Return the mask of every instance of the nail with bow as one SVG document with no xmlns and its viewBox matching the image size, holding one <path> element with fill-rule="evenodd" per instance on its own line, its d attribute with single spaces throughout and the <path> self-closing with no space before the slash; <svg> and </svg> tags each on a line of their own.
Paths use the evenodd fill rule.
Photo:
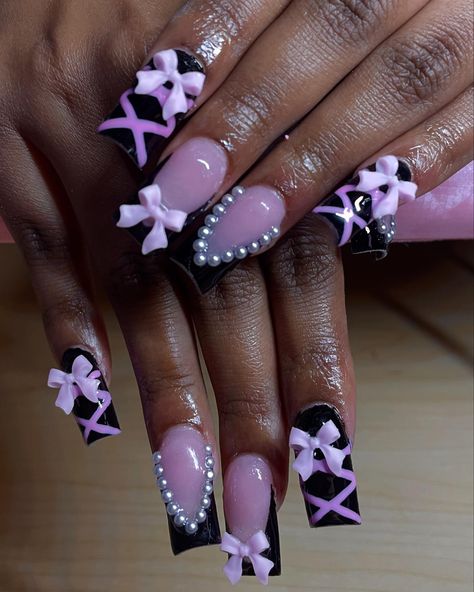
<svg viewBox="0 0 474 592">
<path fill-rule="evenodd" d="M 194 104 L 196 99 L 202 92 L 206 78 L 202 66 L 195 56 L 181 49 L 170 49 L 156 53 L 144 68 L 138 71 L 136 85 L 123 93 L 116 108 L 110 114 L 98 127 L 98 132 L 116 142 L 132 158 L 139 168 L 144 168 L 149 161 L 152 152 L 162 149 Z"/>
<path fill-rule="evenodd" d="M 242 454 L 234 458 L 225 471 L 224 480 L 224 508 L 227 530 L 222 539 L 221 550 L 229 554 L 229 558 L 224 569 L 225 574 L 233 585 L 243 576 L 255 576 L 263 584 L 268 584 L 268 577 L 280 575 L 281 567 L 278 525 L 275 500 L 272 483 L 272 476 L 270 466 L 264 458 L 254 454 Z"/>
<path fill-rule="evenodd" d="M 105 437 L 120 434 L 120 429 L 111 398 L 104 380 L 92 355 L 78 348 L 68 350 L 64 355 L 62 365 L 65 370 L 51 369 L 48 378 L 48 387 L 60 389 L 54 405 L 60 408 L 68 415 L 73 413 L 82 434 L 84 441 L 88 444 Z"/>
<path fill-rule="evenodd" d="M 305 410 L 299 414 L 291 431 L 289 445 L 295 452 L 296 458 L 293 464 L 293 469 L 300 474 L 300 484 L 306 506 L 309 522 L 311 527 L 345 524 L 359 524 L 361 521 L 359 513 L 355 474 L 353 470 L 351 456 L 351 445 L 340 417 L 334 407 L 324 404 L 317 404 Z"/>
<path fill-rule="evenodd" d="M 354 253 L 374 252 L 379 259 L 386 255 L 390 244 L 394 239 L 396 228 L 395 217 L 399 207 L 416 198 L 417 185 L 411 181 L 411 173 L 407 165 L 393 155 L 380 157 L 375 164 L 359 171 L 357 175 L 339 188 L 319 206 L 314 209 L 314 213 L 322 216 L 333 225 L 337 233 L 339 247 L 350 242 Z"/>
</svg>

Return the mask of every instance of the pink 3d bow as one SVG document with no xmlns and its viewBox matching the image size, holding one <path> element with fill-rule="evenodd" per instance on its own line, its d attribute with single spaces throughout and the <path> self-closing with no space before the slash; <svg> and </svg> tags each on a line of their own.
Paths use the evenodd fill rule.
<svg viewBox="0 0 474 592">
<path fill-rule="evenodd" d="M 151 230 L 143 242 L 142 247 L 142 253 L 145 255 L 156 249 L 166 248 L 168 244 L 168 239 L 166 233 L 166 229 L 177 232 L 181 231 L 188 216 L 184 211 L 168 209 L 162 202 L 162 197 L 160 187 L 155 184 L 143 188 L 138 194 L 140 203 L 135 205 L 124 205 L 120 206 L 120 218 L 117 224 L 118 227 L 127 228 L 132 227 L 143 221 L 147 226 L 151 226 Z"/>
<path fill-rule="evenodd" d="M 343 451 L 332 446 L 330 446 L 340 438 L 340 433 L 333 421 L 331 420 L 323 425 L 317 433 L 315 437 L 311 437 L 308 433 L 294 427 L 291 429 L 289 443 L 292 448 L 297 451 L 297 457 L 293 464 L 293 469 L 299 473 L 304 482 L 313 474 L 313 469 L 314 451 L 318 449 L 323 453 L 328 467 L 333 474 L 340 475 L 345 455 Z"/>
<path fill-rule="evenodd" d="M 93 403 L 99 403 L 98 394 L 100 382 L 98 379 L 101 373 L 97 370 L 92 372 L 93 366 L 84 355 L 80 355 L 74 360 L 71 371 L 69 374 L 57 369 L 51 369 L 48 378 L 48 386 L 54 388 L 60 388 L 59 392 L 55 405 L 63 410 L 66 414 L 70 414 L 73 408 L 75 399 L 79 394 L 83 395 Z"/>
<path fill-rule="evenodd" d="M 416 196 L 417 186 L 415 183 L 400 180 L 397 176 L 399 164 L 398 159 L 394 156 L 383 156 L 376 161 L 376 171 L 363 170 L 359 171 L 359 182 L 355 189 L 367 193 L 377 190 L 386 185 L 388 189 L 387 193 L 379 192 L 375 193 L 372 197 L 372 213 L 374 218 L 379 219 L 386 215 L 395 215 L 400 203 L 414 200 Z"/>
<path fill-rule="evenodd" d="M 188 105 L 186 93 L 193 96 L 197 96 L 201 93 L 205 79 L 205 75 L 200 72 L 188 72 L 181 74 L 178 70 L 178 56 L 174 50 L 165 50 L 154 55 L 153 60 L 156 70 L 142 70 L 137 73 L 138 84 L 135 89 L 135 93 L 140 94 L 150 94 L 154 92 L 161 86 L 169 81 L 173 85 L 170 93 L 163 106 L 163 119 L 167 121 L 176 114 L 181 113 L 186 113 L 188 110 Z"/>
<path fill-rule="evenodd" d="M 269 544 L 266 536 L 263 531 L 259 531 L 253 535 L 244 543 L 229 533 L 225 532 L 222 539 L 221 550 L 231 555 L 224 568 L 224 573 L 232 584 L 236 584 L 240 579 L 242 575 L 242 565 L 244 557 L 249 559 L 252 564 L 257 579 L 263 584 L 268 584 L 268 575 L 275 564 L 270 560 L 261 556 L 262 552 L 269 548 Z"/>
</svg>

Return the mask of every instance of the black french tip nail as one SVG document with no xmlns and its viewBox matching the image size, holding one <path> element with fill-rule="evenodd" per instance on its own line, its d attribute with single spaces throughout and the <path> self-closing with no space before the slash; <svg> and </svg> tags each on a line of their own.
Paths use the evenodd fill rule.
<svg viewBox="0 0 474 592">
<path fill-rule="evenodd" d="M 79 348 L 73 348 L 66 351 L 63 356 L 62 363 L 63 372 L 70 373 L 74 362 L 78 357 L 82 356 L 88 360 L 93 367 L 92 372 L 98 373 L 98 379 L 100 382 L 98 395 L 99 403 L 94 403 L 81 394 L 75 398 L 74 405 L 72 412 L 86 444 L 89 445 L 96 441 L 106 437 L 120 434 L 121 430 L 114 407 L 111 396 L 104 378 L 93 355 L 86 351 Z"/>
<path fill-rule="evenodd" d="M 167 143 L 183 122 L 186 114 L 193 106 L 198 94 L 190 94 L 183 85 L 183 91 L 188 102 L 188 108 L 185 113 L 179 112 L 165 119 L 165 106 L 175 83 L 167 81 L 146 94 L 137 94 L 135 91 L 138 84 L 138 78 L 134 86 L 123 93 L 117 106 L 106 118 L 98 128 L 98 132 L 114 141 L 128 154 L 140 169 L 144 168 L 149 161 L 152 153 L 158 153 Z M 149 70 L 157 70 L 154 60 L 161 55 L 172 53 L 177 57 L 177 73 L 182 74 L 193 72 L 203 74 L 204 68 L 196 57 L 180 49 L 158 52 L 141 72 Z"/>
<path fill-rule="evenodd" d="M 315 527 L 361 524 L 356 483 L 351 457 L 351 444 L 345 431 L 343 423 L 335 408 L 326 404 L 317 404 L 301 412 L 297 417 L 290 435 L 290 445 L 296 453 L 296 460 L 292 467 L 300 474 L 300 483 L 310 526 Z"/>
<path fill-rule="evenodd" d="M 369 253 L 374 253 L 377 259 L 383 259 L 387 254 L 389 246 L 395 236 L 396 228 L 395 217 L 390 214 L 379 219 L 374 219 L 373 212 L 373 195 L 357 189 L 359 182 L 359 175 L 355 175 L 344 183 L 330 196 L 314 209 L 314 212 L 326 219 L 334 228 L 337 234 L 338 245 L 342 246 L 347 243 L 351 242 L 351 249 L 354 254 Z M 398 169 L 396 175 L 400 181 L 411 181 L 412 176 L 409 166 L 403 160 L 398 160 Z M 383 194 L 388 192 L 388 185 L 383 185 L 376 190 Z M 376 165 L 372 164 L 365 169 L 372 172 L 376 170 Z"/>
</svg>

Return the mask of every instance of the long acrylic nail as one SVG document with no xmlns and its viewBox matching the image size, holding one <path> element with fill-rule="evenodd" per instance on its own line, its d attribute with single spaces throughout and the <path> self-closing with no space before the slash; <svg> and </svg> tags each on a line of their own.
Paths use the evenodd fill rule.
<svg viewBox="0 0 474 592">
<path fill-rule="evenodd" d="M 361 523 L 359 511 L 355 474 L 353 470 L 351 456 L 351 445 L 339 415 L 333 407 L 326 404 L 317 404 L 305 410 L 298 415 L 290 434 L 290 447 L 295 451 L 296 457 L 293 467 L 300 477 L 300 484 L 305 503 L 310 526 L 317 527 Z"/>
<path fill-rule="evenodd" d="M 220 532 L 213 491 L 214 473 L 214 459 L 211 447 L 205 442 L 201 433 L 191 426 L 181 425 L 169 429 L 164 436 L 161 449 L 153 454 L 154 471 L 163 502 L 165 503 L 169 526 L 170 539 L 172 550 L 175 555 L 192 548 L 221 543 Z"/>
<path fill-rule="evenodd" d="M 135 86 L 123 93 L 117 106 L 99 127 L 98 132 L 112 139 L 129 154 L 140 169 L 147 164 L 151 152 L 163 147 L 187 113 L 195 105 L 195 99 L 201 94 L 205 80 L 203 67 L 196 57 L 181 49 L 170 49 L 156 53 L 147 65 L 137 73 Z"/>
<path fill-rule="evenodd" d="M 55 404 L 67 414 L 73 414 L 80 429 L 84 440 L 88 445 L 104 437 L 118 435 L 121 431 L 108 388 L 94 358 L 90 353 L 79 348 L 73 348 L 66 351 L 63 357 L 62 364 L 63 370 L 51 369 L 48 378 L 48 386 L 60 389 Z"/>
<path fill-rule="evenodd" d="M 224 508 L 228 532 L 223 535 L 221 550 L 228 553 L 229 557 L 224 572 L 232 584 L 236 584 L 243 575 L 255 575 L 263 585 L 268 583 L 268 576 L 280 575 L 281 569 L 278 523 L 272 483 L 271 471 L 265 459 L 255 455 L 247 454 L 235 457 L 227 469 L 224 480 Z"/>
<path fill-rule="evenodd" d="M 186 236 L 177 248 L 170 249 L 170 258 L 185 269 L 203 293 L 210 289 L 228 272 L 247 256 L 253 255 L 266 248 L 279 236 L 281 224 L 285 215 L 285 206 L 281 195 L 275 190 L 266 186 L 253 186 L 247 189 L 237 186 L 208 212 L 203 213 L 187 231 Z"/>
<path fill-rule="evenodd" d="M 389 155 L 379 158 L 375 164 L 359 171 L 356 176 L 343 185 L 317 207 L 313 211 L 326 219 L 336 229 L 339 247 L 351 241 L 352 253 L 374 252 L 379 259 L 386 256 L 389 246 L 395 235 L 396 229 L 395 216 L 399 206 L 416 198 L 417 185 L 411 181 L 411 173 L 409 167 L 401 160 Z"/>
<path fill-rule="evenodd" d="M 142 245 L 142 253 L 146 254 L 168 246 L 168 240 L 171 240 L 202 211 L 215 194 L 224 181 L 228 166 L 227 156 L 223 148 L 213 140 L 198 137 L 190 140 L 183 144 L 162 164 L 132 201 L 120 207 L 119 227 L 129 228 L 131 233 Z"/>
</svg>

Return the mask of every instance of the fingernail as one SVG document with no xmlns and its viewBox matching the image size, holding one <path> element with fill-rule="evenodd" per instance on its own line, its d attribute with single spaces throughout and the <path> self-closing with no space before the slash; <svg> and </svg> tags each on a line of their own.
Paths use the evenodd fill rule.
<svg viewBox="0 0 474 592">
<path fill-rule="evenodd" d="M 171 249 L 170 258 L 181 266 L 195 282 L 202 294 L 212 288 L 219 280 L 242 260 L 248 256 L 256 254 L 268 246 L 279 236 L 281 223 L 285 215 L 285 206 L 281 195 L 275 190 L 265 186 L 253 186 L 249 188 L 236 187 L 209 211 L 203 213 L 187 231 L 186 236 L 177 248 Z"/>
<path fill-rule="evenodd" d="M 191 426 L 181 425 L 169 429 L 165 434 L 160 451 L 153 453 L 154 471 L 162 499 L 166 507 L 172 551 L 175 555 L 192 548 L 220 543 L 220 532 L 213 491 L 214 475 L 214 459 L 211 447 L 205 442 L 201 433 Z"/>
<path fill-rule="evenodd" d="M 120 218 L 117 225 L 124 228 L 129 228 L 131 233 L 142 245 L 143 255 L 168 246 L 168 242 L 199 214 L 212 198 L 224 181 L 228 166 L 227 156 L 224 150 L 217 142 L 204 138 L 194 138 L 179 147 L 155 172 L 145 187 L 141 189 L 133 201 L 120 207 Z"/>
<path fill-rule="evenodd" d="M 353 470 L 351 456 L 351 445 L 345 431 L 341 418 L 334 408 L 325 404 L 317 404 L 305 410 L 298 415 L 290 434 L 290 446 L 295 452 L 296 458 L 292 468 L 298 472 L 310 526 L 318 527 L 361 523 L 358 503 L 355 474 Z"/>
<path fill-rule="evenodd" d="M 268 576 L 280 575 L 281 569 L 278 523 L 272 484 L 271 470 L 265 460 L 258 456 L 247 454 L 238 456 L 233 460 L 227 469 L 224 480 L 224 506 L 227 528 L 222 540 L 221 550 L 228 553 L 229 558 L 223 571 L 233 585 L 244 575 L 256 576 L 262 584 L 268 584 Z"/>
<path fill-rule="evenodd" d="M 65 352 L 62 362 L 62 370 L 51 369 L 48 378 L 48 386 L 52 388 L 58 388 L 59 392 L 55 404 L 67 414 L 73 414 L 81 432 L 84 440 L 87 445 L 107 436 L 118 435 L 121 431 L 108 388 L 94 358 L 90 353 L 79 348 L 72 348 Z"/>
<path fill-rule="evenodd" d="M 180 49 L 170 49 L 156 53 L 147 65 L 137 73 L 135 86 L 123 93 L 117 106 L 99 127 L 98 132 L 112 139 L 129 154 L 139 168 L 143 168 L 147 163 L 152 152 L 164 146 L 186 114 L 195 105 L 195 99 L 201 94 L 205 80 L 203 67 L 194 56 Z"/>
<path fill-rule="evenodd" d="M 372 165 L 359 171 L 356 176 L 344 184 L 312 211 L 322 216 L 335 228 L 339 247 L 351 241 L 353 253 L 374 252 L 379 259 L 385 256 L 394 237 L 396 229 L 395 216 L 399 206 L 416 198 L 417 185 L 411 181 L 411 173 L 409 167 L 395 156 L 389 155 L 380 158 Z"/>
</svg>

